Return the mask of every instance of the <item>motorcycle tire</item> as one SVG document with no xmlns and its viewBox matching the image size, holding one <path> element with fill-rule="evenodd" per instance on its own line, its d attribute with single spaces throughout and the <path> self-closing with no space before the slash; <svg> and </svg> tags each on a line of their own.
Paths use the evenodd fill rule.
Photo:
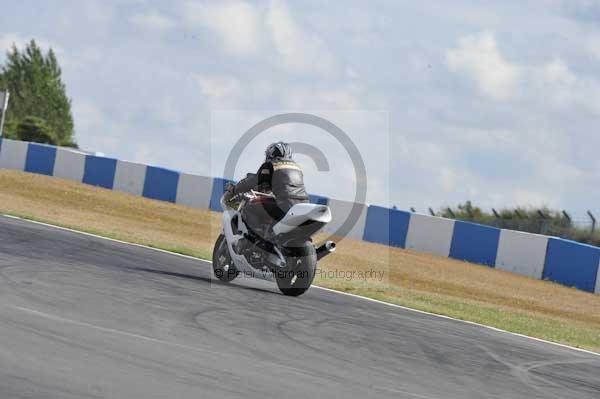
<svg viewBox="0 0 600 399">
<path fill-rule="evenodd" d="M 317 261 L 316 251 L 312 242 L 307 241 L 303 246 L 289 250 L 290 255 L 286 255 L 286 268 L 275 272 L 275 277 L 278 287 L 283 294 L 287 296 L 298 296 L 306 292 L 311 285 L 315 276 Z"/>
<path fill-rule="evenodd" d="M 231 258 L 224 234 L 220 234 L 216 241 L 214 248 L 212 257 L 213 271 L 215 276 L 222 282 L 232 282 L 239 274 L 239 272 L 235 266 Z"/>
</svg>

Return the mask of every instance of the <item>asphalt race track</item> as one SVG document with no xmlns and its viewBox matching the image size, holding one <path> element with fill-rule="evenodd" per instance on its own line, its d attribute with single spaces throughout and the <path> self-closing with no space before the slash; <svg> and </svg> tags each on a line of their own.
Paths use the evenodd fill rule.
<svg viewBox="0 0 600 399">
<path fill-rule="evenodd" d="M 248 279 L 229 285 L 212 282 L 210 264 L 199 261 L 0 216 L 0 398 L 317 398 L 600 398 L 600 357 L 450 320 L 418 313 L 313 288 L 300 298 L 283 297 L 272 283 Z"/>
</svg>

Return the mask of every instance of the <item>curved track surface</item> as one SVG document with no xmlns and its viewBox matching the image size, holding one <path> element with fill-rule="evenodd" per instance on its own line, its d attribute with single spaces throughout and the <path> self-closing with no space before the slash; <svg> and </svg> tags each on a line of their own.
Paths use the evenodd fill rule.
<svg viewBox="0 0 600 399">
<path fill-rule="evenodd" d="M 230 285 L 211 282 L 210 264 L 199 261 L 0 216 L 0 398 L 370 398 L 600 398 L 600 357 L 450 320 L 422 314 L 313 288 L 301 298 L 290 298 L 280 295 L 273 283 L 249 280 Z"/>
</svg>

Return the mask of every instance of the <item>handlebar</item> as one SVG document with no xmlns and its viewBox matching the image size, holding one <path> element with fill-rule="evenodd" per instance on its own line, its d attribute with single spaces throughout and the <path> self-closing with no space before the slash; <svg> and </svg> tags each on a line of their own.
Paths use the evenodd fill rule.
<svg viewBox="0 0 600 399">
<path fill-rule="evenodd" d="M 260 196 L 269 197 L 275 199 L 275 195 L 272 193 L 266 193 L 253 190 L 248 191 L 250 192 L 243 193 L 249 195 L 245 198 L 254 198 Z"/>
<path fill-rule="evenodd" d="M 246 192 L 240 193 L 232 197 L 227 201 L 225 201 L 225 194 L 221 197 L 220 202 L 223 209 L 228 208 L 232 208 L 228 203 L 232 202 L 242 197 L 247 200 L 250 200 L 257 197 L 267 197 L 275 199 L 275 195 L 272 193 L 266 193 L 258 191 L 252 189 Z"/>
</svg>

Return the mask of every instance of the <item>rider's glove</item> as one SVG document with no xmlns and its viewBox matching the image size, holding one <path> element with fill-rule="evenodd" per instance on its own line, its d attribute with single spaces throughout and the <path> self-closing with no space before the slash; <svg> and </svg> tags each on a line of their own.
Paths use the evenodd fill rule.
<svg viewBox="0 0 600 399">
<path fill-rule="evenodd" d="M 228 182 L 225 186 L 224 201 L 227 202 L 231 200 L 234 194 L 235 185 L 231 184 L 233 183 Z"/>
</svg>

